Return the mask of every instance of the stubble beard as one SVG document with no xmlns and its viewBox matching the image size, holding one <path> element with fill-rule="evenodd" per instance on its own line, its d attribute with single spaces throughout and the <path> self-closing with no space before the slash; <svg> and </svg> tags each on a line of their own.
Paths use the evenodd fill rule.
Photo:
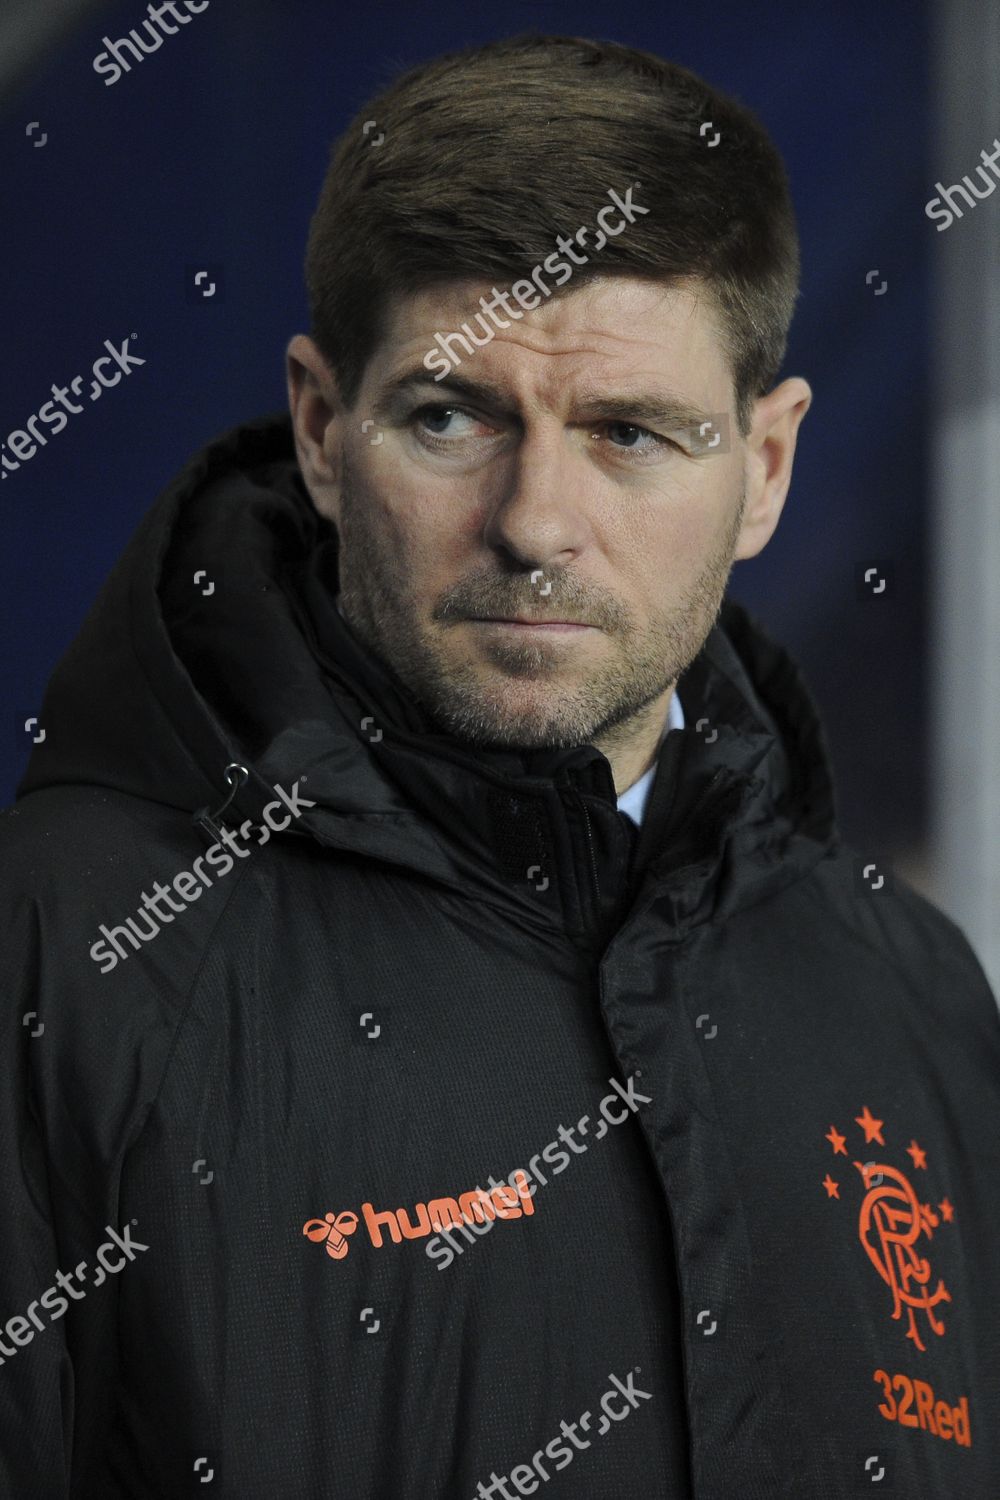
<svg viewBox="0 0 1000 1500">
<path fill-rule="evenodd" d="M 718 617 L 732 567 L 745 505 L 745 490 L 724 539 L 677 604 L 656 614 L 645 628 L 637 628 L 615 600 L 595 606 L 592 591 L 574 603 L 575 578 L 568 569 L 550 581 L 561 584 L 557 602 L 571 619 L 596 618 L 607 632 L 602 642 L 562 638 L 508 639 L 506 632 L 494 632 L 476 648 L 476 658 L 458 652 L 447 637 L 460 630 L 464 641 L 486 626 L 448 623 L 471 614 L 539 614 L 539 596 L 510 605 L 514 578 L 523 597 L 523 573 L 474 581 L 475 596 L 461 602 L 458 589 L 434 614 L 444 627 L 427 626 L 414 612 L 401 549 L 370 520 L 375 513 L 360 500 L 344 465 L 339 522 L 340 602 L 351 629 L 417 700 L 442 731 L 471 746 L 517 749 L 560 748 L 599 742 L 603 751 L 628 742 L 637 718 L 674 683 L 695 658 Z M 594 663 L 589 672 L 573 665 L 589 655 Z M 496 604 L 484 597 L 495 579 Z"/>
</svg>

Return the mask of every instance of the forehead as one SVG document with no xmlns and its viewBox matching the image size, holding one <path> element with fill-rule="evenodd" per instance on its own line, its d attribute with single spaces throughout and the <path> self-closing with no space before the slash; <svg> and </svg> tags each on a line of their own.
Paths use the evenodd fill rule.
<svg viewBox="0 0 1000 1500">
<path fill-rule="evenodd" d="M 462 374 L 508 380 L 513 391 L 533 392 L 544 398 L 577 377 L 591 385 L 602 378 L 669 376 L 673 386 L 718 407 L 729 391 L 730 373 L 719 333 L 717 308 L 705 283 L 690 277 L 668 285 L 634 277 L 607 276 L 546 298 L 529 282 L 540 303 L 534 310 L 523 310 L 515 297 L 507 297 L 508 312 L 494 296 L 495 290 L 510 292 L 510 284 L 461 280 L 442 284 L 391 301 L 387 309 L 384 338 L 369 367 L 376 381 L 387 381 L 441 344 L 434 336 L 459 332 L 466 321 L 481 344 L 488 330 L 493 337 L 468 355 L 457 338 L 448 345 L 460 355 Z M 480 298 L 495 308 L 495 317 L 484 311 Z M 540 280 L 551 287 L 552 278 L 541 272 Z"/>
</svg>

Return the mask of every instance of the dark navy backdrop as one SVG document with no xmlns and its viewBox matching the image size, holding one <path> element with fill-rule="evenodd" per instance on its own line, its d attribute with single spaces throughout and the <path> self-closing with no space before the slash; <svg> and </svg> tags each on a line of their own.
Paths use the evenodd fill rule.
<svg viewBox="0 0 1000 1500">
<path fill-rule="evenodd" d="M 97 11 L 2 110 L 5 258 L 0 436 L 4 437 L 100 355 L 105 338 L 146 360 L 2 482 L 5 709 L 11 729 L 0 740 L 0 791 L 8 802 L 28 756 L 24 720 L 37 712 L 48 675 L 138 520 L 189 454 L 229 424 L 284 404 L 283 351 L 289 334 L 307 327 L 301 267 L 306 230 L 333 138 L 367 96 L 397 68 L 462 44 L 530 28 L 612 38 L 671 56 L 742 99 L 760 115 L 787 161 L 802 237 L 804 277 L 786 371 L 809 379 L 815 403 L 803 426 L 792 489 L 778 533 L 759 559 L 736 566 L 731 589 L 795 652 L 819 701 L 833 747 L 845 832 L 865 848 L 899 850 L 920 840 L 924 816 L 926 563 L 923 545 L 929 439 L 927 388 L 930 225 L 922 213 L 936 173 L 927 164 L 926 20 L 921 0 L 805 6 L 620 1 L 611 9 L 585 0 L 512 0 L 504 7 L 387 2 L 349 8 L 294 0 L 218 0 L 110 88 L 91 67 L 104 35 L 123 36 L 146 15 L 138 0 Z M 856 597 L 857 568 L 873 559 L 893 565 L 891 587 L 873 601 Z M 220 269 L 216 297 L 191 302 L 185 276 L 197 265 Z"/>
</svg>

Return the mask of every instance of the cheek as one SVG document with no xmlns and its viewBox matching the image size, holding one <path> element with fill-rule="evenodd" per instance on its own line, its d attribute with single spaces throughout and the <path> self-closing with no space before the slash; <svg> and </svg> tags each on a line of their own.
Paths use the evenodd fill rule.
<svg viewBox="0 0 1000 1500">
<path fill-rule="evenodd" d="M 668 549 L 669 555 L 695 572 L 722 550 L 738 510 L 738 492 L 726 483 L 727 476 L 721 473 L 711 476 L 715 482 L 710 485 L 702 485 L 697 492 L 682 497 L 668 508 L 666 522 L 663 528 L 662 543 Z"/>
<path fill-rule="evenodd" d="M 419 613 L 435 607 L 445 593 L 474 568 L 482 546 L 483 508 L 468 500 L 455 480 L 415 471 L 413 465 L 390 450 L 388 442 L 361 456 L 365 475 L 358 475 L 354 510 L 371 548 L 382 559 L 384 574 Z"/>
<path fill-rule="evenodd" d="M 409 484 L 395 491 L 393 524 L 397 533 L 397 544 L 405 549 L 409 563 L 423 580 L 436 581 L 438 591 L 450 585 L 476 565 L 482 565 L 484 547 L 483 534 L 486 518 L 482 505 L 474 499 L 464 499 L 458 487 L 424 481 L 417 485 Z"/>
<path fill-rule="evenodd" d="M 737 508 L 736 499 L 703 492 L 672 497 L 646 511 L 620 532 L 617 543 L 615 571 L 628 574 L 635 582 L 638 597 L 644 599 L 651 614 L 676 608 L 709 570 L 715 571 L 725 547 L 728 525 Z"/>
<path fill-rule="evenodd" d="M 675 583 L 680 585 L 698 572 L 713 549 L 716 535 L 716 523 L 703 507 L 693 505 L 661 511 L 646 527 L 635 524 L 626 531 L 621 540 L 620 559 L 629 558 L 629 568 L 637 578 L 662 579 L 670 586 Z"/>
<path fill-rule="evenodd" d="M 409 559 L 426 520 L 419 496 L 413 493 L 413 485 L 407 483 L 405 473 L 401 466 L 385 461 L 376 449 L 352 471 L 349 508 L 354 531 L 366 538 L 368 546 L 382 555 L 394 559 Z"/>
</svg>

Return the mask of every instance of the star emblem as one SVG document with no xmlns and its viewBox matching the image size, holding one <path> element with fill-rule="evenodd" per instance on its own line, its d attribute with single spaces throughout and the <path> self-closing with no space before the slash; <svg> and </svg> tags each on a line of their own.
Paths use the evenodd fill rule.
<svg viewBox="0 0 1000 1500">
<path fill-rule="evenodd" d="M 822 1184 L 826 1189 L 829 1198 L 835 1197 L 839 1198 L 839 1184 L 831 1178 L 828 1172 Z"/>
<path fill-rule="evenodd" d="M 886 1145 L 882 1136 L 883 1121 L 872 1116 L 867 1105 L 864 1105 L 862 1115 L 854 1118 L 864 1131 L 866 1143 L 876 1140 L 881 1145 Z"/>
<path fill-rule="evenodd" d="M 914 1138 L 906 1149 L 913 1161 L 915 1170 L 918 1168 L 926 1170 L 926 1154 L 924 1150 L 918 1146 Z"/>
<path fill-rule="evenodd" d="M 845 1143 L 846 1137 L 837 1132 L 835 1127 L 831 1124 L 830 1130 L 824 1138 L 828 1139 L 831 1143 L 835 1154 L 839 1152 L 843 1154 L 847 1155 Z"/>
</svg>

